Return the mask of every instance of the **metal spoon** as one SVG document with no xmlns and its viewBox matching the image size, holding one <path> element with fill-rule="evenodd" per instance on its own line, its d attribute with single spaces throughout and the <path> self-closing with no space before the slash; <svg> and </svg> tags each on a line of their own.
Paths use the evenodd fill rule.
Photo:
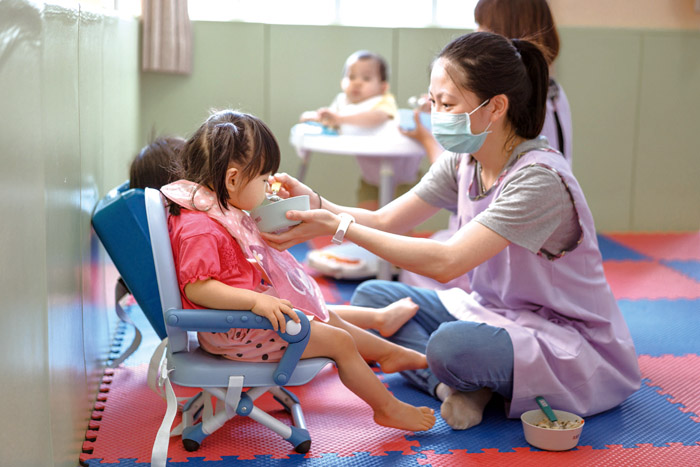
<svg viewBox="0 0 700 467">
<path fill-rule="evenodd" d="M 267 199 L 272 202 L 276 202 L 281 200 L 282 198 L 277 195 L 279 194 L 277 194 L 281 187 L 281 182 L 274 182 L 271 186 L 271 192 L 268 196 L 267 194 Z"/>
</svg>

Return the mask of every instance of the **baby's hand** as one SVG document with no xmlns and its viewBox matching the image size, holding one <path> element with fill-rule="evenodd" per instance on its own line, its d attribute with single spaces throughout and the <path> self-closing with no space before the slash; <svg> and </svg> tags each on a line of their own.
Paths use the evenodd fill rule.
<svg viewBox="0 0 700 467">
<path fill-rule="evenodd" d="M 317 111 L 318 116 L 319 120 L 323 125 L 331 127 L 336 127 L 341 123 L 339 114 L 327 108 L 322 108 Z"/>
<path fill-rule="evenodd" d="M 317 111 L 306 111 L 301 114 L 300 119 L 301 122 L 312 121 L 314 121 L 318 122 L 320 120 Z"/>
<path fill-rule="evenodd" d="M 286 325 L 285 314 L 291 317 L 297 324 L 300 320 L 298 316 L 292 308 L 292 304 L 287 300 L 260 293 L 256 298 L 256 302 L 251 311 L 257 315 L 267 318 L 271 323 L 275 331 L 286 332 Z"/>
</svg>

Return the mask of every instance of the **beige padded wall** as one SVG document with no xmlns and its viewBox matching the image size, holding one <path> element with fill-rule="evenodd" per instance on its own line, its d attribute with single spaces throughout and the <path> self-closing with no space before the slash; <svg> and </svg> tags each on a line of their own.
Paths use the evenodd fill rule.
<svg viewBox="0 0 700 467">
<path fill-rule="evenodd" d="M 104 290 L 103 255 L 90 229 L 90 216 L 97 199 L 106 192 L 104 179 L 125 180 L 127 162 L 135 150 L 138 125 L 137 20 L 106 17 L 102 14 L 20 0 L 0 2 L 0 92 L 3 112 L 0 118 L 0 154 L 3 164 L 1 189 L 4 196 L 0 254 L 3 267 L 0 294 L 3 299 L 0 322 L 4 331 L 0 351 L 0 399 L 6 402 L 3 414 L 7 425 L 0 433 L 0 466 L 76 466 L 108 352 L 111 334 Z"/>
</svg>

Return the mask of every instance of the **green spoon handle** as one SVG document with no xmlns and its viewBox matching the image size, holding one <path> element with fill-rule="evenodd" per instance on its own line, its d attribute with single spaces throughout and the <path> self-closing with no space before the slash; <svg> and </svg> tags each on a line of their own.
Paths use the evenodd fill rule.
<svg viewBox="0 0 700 467">
<path fill-rule="evenodd" d="M 558 420 L 552 409 L 546 401 L 542 396 L 538 396 L 534 399 L 538 405 L 548 418 L 552 422 L 557 422 Z"/>
</svg>

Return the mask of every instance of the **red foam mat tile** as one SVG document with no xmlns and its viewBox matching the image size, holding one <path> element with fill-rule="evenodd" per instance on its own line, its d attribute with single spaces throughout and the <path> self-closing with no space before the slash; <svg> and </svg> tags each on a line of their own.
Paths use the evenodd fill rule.
<svg viewBox="0 0 700 467">
<path fill-rule="evenodd" d="M 490 466 L 499 467 L 509 465 L 516 465 L 520 467 L 535 467 L 556 466 L 581 467 L 642 466 L 646 467 L 693 466 L 700 465 L 700 445 L 686 446 L 679 443 L 671 443 L 667 446 L 659 447 L 644 444 L 634 448 L 624 448 L 614 445 L 602 450 L 595 450 L 588 446 L 579 446 L 572 451 L 556 452 L 537 451 L 526 448 L 514 448 L 515 452 L 509 453 L 500 452 L 495 449 L 485 449 L 480 453 L 469 453 L 463 450 L 454 450 L 449 454 L 437 454 L 433 451 L 425 451 L 420 453 L 426 457 L 417 459 L 419 465 L 447 467 L 480 466 Z"/>
<path fill-rule="evenodd" d="M 688 355 L 680 357 L 671 355 L 665 355 L 661 357 L 653 357 L 646 355 L 641 355 L 638 359 L 643 376 L 650 380 L 646 384 L 659 387 L 658 393 L 662 395 L 668 395 L 670 403 L 681 404 L 678 408 L 681 412 L 692 414 L 690 418 L 696 422 L 700 423 L 700 355 Z M 700 466 L 700 456 L 697 462 Z M 680 379 L 679 375 L 684 375 Z"/>
<path fill-rule="evenodd" d="M 685 275 L 673 269 L 655 261 L 606 261 L 603 265 L 608 282 L 616 299 L 695 299 L 700 298 L 700 283 Z"/>
<path fill-rule="evenodd" d="M 613 233 L 605 235 L 613 240 L 646 256 L 659 260 L 700 260 L 700 232 L 691 232 L 687 233 Z"/>
<path fill-rule="evenodd" d="M 419 443 L 405 439 L 411 432 L 382 427 L 373 423 L 371 409 L 341 384 L 334 366 L 328 366 L 313 381 L 303 386 L 290 388 L 301 400 L 305 418 L 312 440 L 311 449 L 306 458 L 319 457 L 331 453 L 339 457 L 350 457 L 356 452 L 368 452 L 373 456 L 381 456 L 386 452 L 397 451 L 407 455 L 414 455 Z M 95 441 L 90 444 L 90 459 L 101 459 L 105 464 L 127 458 L 143 462 L 150 461 L 152 445 L 166 407 L 165 403 L 146 386 L 146 364 L 138 367 L 121 367 L 115 372 L 113 388 L 110 392 Z M 237 456 L 241 460 L 268 455 L 274 459 L 285 459 L 294 452 L 290 444 L 265 427 L 245 417 L 235 417 L 204 441 L 201 448 L 195 453 L 185 452 L 180 437 L 171 438 L 168 455 L 172 462 L 187 462 L 188 457 L 203 457 L 205 461 L 221 461 L 223 456 Z M 291 424 L 290 416 L 267 394 L 256 401 L 256 405 L 287 424 Z M 177 387 L 176 392 L 178 396 L 193 394 L 192 389 Z M 174 424 L 181 422 L 179 415 Z"/>
</svg>

